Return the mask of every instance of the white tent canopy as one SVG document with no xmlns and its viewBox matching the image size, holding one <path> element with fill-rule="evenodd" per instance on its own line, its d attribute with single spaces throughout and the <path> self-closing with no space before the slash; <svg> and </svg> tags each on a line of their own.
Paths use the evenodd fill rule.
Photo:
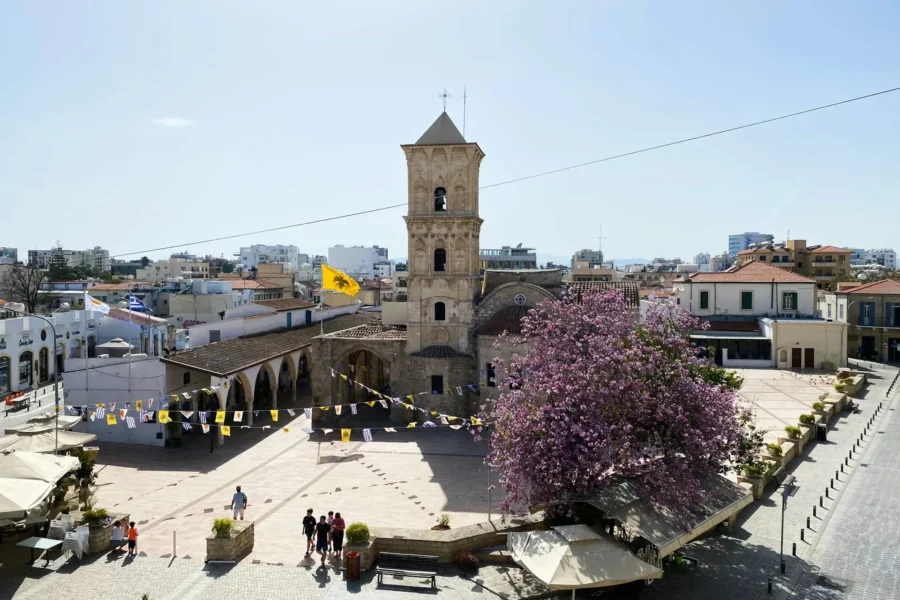
<svg viewBox="0 0 900 600">
<path fill-rule="evenodd" d="M 13 451 L 0 452 L 0 519 L 21 519 L 26 517 L 27 512 L 42 502 L 50 493 L 58 482 L 65 474 L 78 468 L 79 458 L 67 456 L 54 456 L 29 452 Z"/>
<path fill-rule="evenodd" d="M 56 451 L 58 441 L 58 450 L 65 450 L 78 447 L 96 440 L 96 435 L 61 430 L 59 431 L 51 431 L 34 434 L 22 434 L 8 435 L 0 438 L 0 450 L 16 450 L 30 452 L 47 453 Z"/>
<path fill-rule="evenodd" d="M 552 530 L 509 533 L 507 542 L 513 559 L 524 568 L 555 591 L 585 588 L 605 587 L 637 581 L 662 577 L 662 571 L 636 557 L 622 545 L 614 540 L 600 535 L 585 525 L 556 526 Z"/>
<path fill-rule="evenodd" d="M 24 424 L 5 428 L 5 433 L 40 433 L 48 431 L 53 431 L 56 426 L 61 430 L 71 430 L 81 419 L 76 416 L 59 416 L 57 426 L 57 416 L 53 416 L 33 418 Z"/>
</svg>

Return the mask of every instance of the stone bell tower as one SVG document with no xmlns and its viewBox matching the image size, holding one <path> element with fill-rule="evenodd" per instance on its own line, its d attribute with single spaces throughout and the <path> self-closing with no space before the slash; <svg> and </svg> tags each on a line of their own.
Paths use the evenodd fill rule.
<svg viewBox="0 0 900 600">
<path fill-rule="evenodd" d="M 477 143 L 467 143 L 446 112 L 444 111 L 415 144 L 403 145 L 408 167 L 408 215 L 404 217 L 408 232 L 408 250 L 407 353 L 429 358 L 459 358 L 455 354 L 474 355 L 475 349 L 470 347 L 469 329 L 473 319 L 475 297 L 480 290 L 479 243 L 482 220 L 479 216 L 479 168 L 484 155 Z"/>
</svg>

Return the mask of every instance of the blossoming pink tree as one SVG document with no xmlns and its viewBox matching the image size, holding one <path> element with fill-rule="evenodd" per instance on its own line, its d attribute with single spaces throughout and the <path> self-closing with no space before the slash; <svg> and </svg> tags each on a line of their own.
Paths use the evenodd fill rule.
<svg viewBox="0 0 900 600">
<path fill-rule="evenodd" d="M 501 343 L 527 343 L 531 350 L 497 367 L 510 374 L 500 383 L 503 390 L 496 404 L 485 408 L 483 419 L 493 427 L 488 461 L 499 473 L 507 494 L 503 509 L 517 512 L 540 504 L 562 511 L 572 500 L 630 478 L 645 498 L 651 498 L 677 510 L 689 510 L 696 500 L 701 480 L 746 460 L 753 449 L 742 443 L 747 418 L 731 386 L 709 381 L 710 363 L 698 358 L 686 332 L 701 327 L 695 319 L 674 308 L 650 312 L 642 323 L 629 313 L 620 291 L 542 302 L 522 320 L 522 336 L 501 338 Z"/>
</svg>

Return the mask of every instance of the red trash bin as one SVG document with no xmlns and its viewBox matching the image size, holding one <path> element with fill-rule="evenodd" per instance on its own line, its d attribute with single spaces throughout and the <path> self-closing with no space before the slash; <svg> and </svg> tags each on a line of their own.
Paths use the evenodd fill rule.
<svg viewBox="0 0 900 600">
<path fill-rule="evenodd" d="M 357 552 L 349 552 L 346 554 L 347 562 L 347 579 L 355 581 L 360 579 L 360 554 Z"/>
</svg>

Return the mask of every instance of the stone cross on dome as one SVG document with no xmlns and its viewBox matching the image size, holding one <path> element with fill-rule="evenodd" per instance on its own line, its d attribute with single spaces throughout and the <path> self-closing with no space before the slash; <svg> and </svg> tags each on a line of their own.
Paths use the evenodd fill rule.
<svg viewBox="0 0 900 600">
<path fill-rule="evenodd" d="M 443 109 L 445 113 L 446 112 L 447 104 L 447 99 L 453 96 L 447 92 L 446 88 L 444 88 L 441 94 L 440 93 L 438 97 L 442 100 Z"/>
</svg>

